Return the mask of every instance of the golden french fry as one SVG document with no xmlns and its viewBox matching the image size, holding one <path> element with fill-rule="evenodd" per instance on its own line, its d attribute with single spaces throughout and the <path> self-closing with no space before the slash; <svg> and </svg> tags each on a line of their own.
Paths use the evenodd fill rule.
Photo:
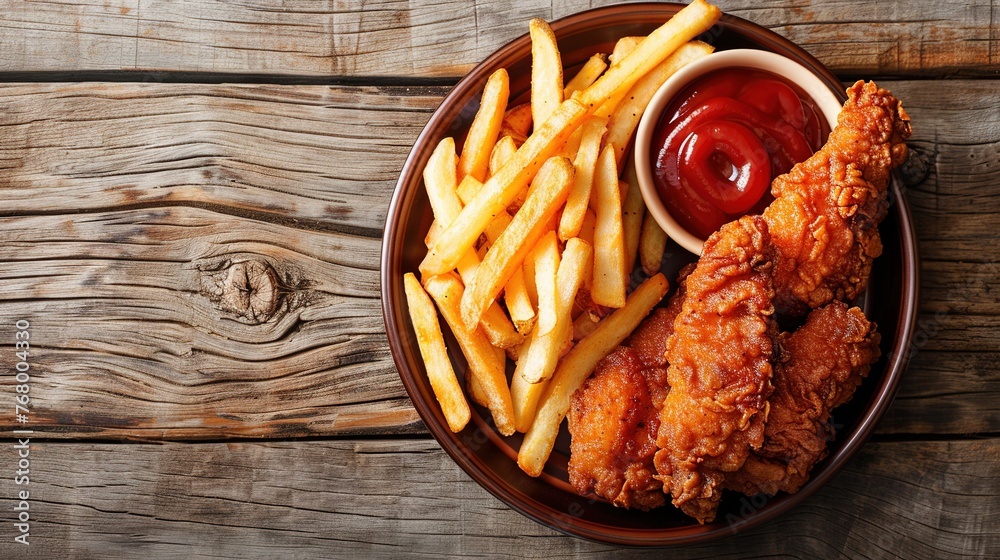
<svg viewBox="0 0 1000 560">
<path fill-rule="evenodd" d="M 433 242 L 435 238 L 444 228 L 437 220 L 433 220 L 431 224 L 426 235 L 425 234 L 424 242 L 425 246 L 430 246 Z"/>
<path fill-rule="evenodd" d="M 555 362 L 563 348 L 564 340 L 569 336 L 572 323 L 572 311 L 578 290 L 581 286 L 593 254 L 591 246 L 578 238 L 573 238 L 568 242 L 562 256 L 557 276 L 556 327 L 548 333 L 543 333 L 539 330 L 533 331 L 533 338 L 545 342 L 543 355 L 530 355 L 534 352 L 530 348 L 528 354 L 524 355 L 519 365 L 523 365 L 518 374 L 530 383 L 535 383 L 551 376 L 555 368 Z M 532 363 L 531 358 L 543 358 L 539 361 Z"/>
<path fill-rule="evenodd" d="M 528 295 L 528 291 L 524 284 L 524 267 L 516 269 L 504 288 L 503 299 L 507 306 L 507 311 L 510 315 L 510 319 L 514 324 L 514 328 L 523 335 L 527 335 L 535 325 L 537 318 L 535 314 L 535 306 L 531 304 L 531 299 Z"/>
<path fill-rule="evenodd" d="M 501 210 L 493 220 L 484 232 L 487 245 L 492 245 L 496 240 L 510 224 L 513 218 L 510 214 L 505 211 Z"/>
<path fill-rule="evenodd" d="M 523 103 L 507 110 L 501 125 L 500 137 L 510 137 L 518 147 L 525 142 L 533 127 L 532 114 L 532 108 L 530 103 Z"/>
<path fill-rule="evenodd" d="M 687 64 L 712 53 L 714 49 L 711 45 L 698 41 L 693 41 L 683 44 L 671 55 L 639 80 L 635 84 L 615 107 L 609 118 L 606 142 L 616 145 L 620 171 L 631 139 L 644 111 L 655 93 L 669 77 Z"/>
<path fill-rule="evenodd" d="M 571 99 L 563 102 L 542 126 L 537 128 L 508 162 L 494 175 L 490 177 L 472 200 L 466 205 L 458 216 L 434 241 L 420 265 L 420 272 L 427 276 L 444 273 L 454 268 L 465 252 L 472 248 L 480 235 L 500 211 L 505 209 L 529 183 L 545 162 L 560 150 L 567 138 L 583 121 L 586 116 L 585 108 L 577 101 Z"/>
<path fill-rule="evenodd" d="M 579 341 L 560 361 L 539 404 L 535 418 L 525 436 L 518 453 L 518 463 L 522 470 L 531 476 L 539 476 L 552 450 L 560 425 L 569 409 L 572 395 L 593 371 L 599 361 L 606 356 L 630 334 L 666 294 L 668 284 L 663 274 L 657 274 L 639 285 L 629 297 L 626 305 L 606 317 L 591 334 Z"/>
<path fill-rule="evenodd" d="M 504 288 L 504 300 L 513 323 L 516 329 L 520 334 L 525 335 L 533 329 L 537 317 L 526 286 L 523 267 L 517 269 L 508 281 Z"/>
<path fill-rule="evenodd" d="M 471 175 L 466 175 L 459 184 L 456 190 L 458 196 L 463 205 L 468 204 L 483 186 L 482 182 Z"/>
<path fill-rule="evenodd" d="M 651 214 L 647 213 L 642 226 L 642 230 L 640 234 L 639 256 L 644 272 L 648 275 L 652 275 L 660 270 L 667 239 L 667 235 L 662 229 Z"/>
<path fill-rule="evenodd" d="M 578 100 L 592 112 L 623 89 L 627 91 L 639 79 L 684 44 L 711 28 L 721 16 L 719 8 L 702 0 L 693 0 L 691 2 L 639 43 L 637 47 L 621 60 L 612 64 L 604 74 L 591 86 L 580 92 Z"/>
<path fill-rule="evenodd" d="M 610 58 L 612 66 L 618 63 L 638 46 L 644 37 L 627 36 L 619 39 L 616 43 Z M 619 91 L 612 97 L 603 103 L 596 111 L 595 115 L 607 118 L 628 92 L 624 89 Z"/>
<path fill-rule="evenodd" d="M 525 432 L 530 427 L 540 397 L 544 391 L 548 379 L 554 372 L 563 348 L 572 341 L 572 320 L 571 313 L 576 293 L 583 281 L 583 276 L 591 258 L 592 248 L 576 237 L 567 242 L 558 271 L 557 324 L 548 334 L 540 335 L 537 329 L 533 331 L 518 361 L 511 383 L 511 391 L 514 409 L 516 431 Z"/>
<path fill-rule="evenodd" d="M 580 129 L 581 133 L 580 143 L 574 163 L 575 172 L 574 185 L 569 195 L 559 223 L 559 238 L 564 241 L 579 235 L 585 213 L 590 203 L 595 168 L 606 127 L 606 120 L 601 118 L 593 117 L 584 122 Z"/>
<path fill-rule="evenodd" d="M 512 158 L 517 149 L 517 145 L 512 137 L 508 136 L 504 136 L 499 138 L 493 148 L 489 162 L 489 175 L 493 175 L 508 161 Z"/>
<path fill-rule="evenodd" d="M 625 244 L 626 262 L 626 269 L 630 275 L 635 265 L 643 219 L 646 212 L 646 207 L 635 174 L 634 159 L 625 166 L 624 181 L 629 187 L 622 203 L 622 220 Z"/>
<path fill-rule="evenodd" d="M 572 164 L 566 158 L 554 157 L 545 162 L 532 183 L 527 199 L 510 224 L 492 245 L 480 265 L 475 277 L 465 293 L 462 303 L 462 315 L 468 325 L 473 326 L 478 324 L 484 311 L 497 296 L 510 277 L 521 264 L 534 245 L 544 232 L 549 221 L 563 205 L 572 184 L 573 174 Z M 438 238 L 445 239 L 450 228 Z"/>
<path fill-rule="evenodd" d="M 505 350 L 516 348 L 524 342 L 526 337 L 518 331 L 517 331 L 510 318 L 506 315 L 498 302 L 495 302 L 488 307 L 481 320 L 480 325 L 493 346 Z"/>
<path fill-rule="evenodd" d="M 423 178 L 426 192 L 436 221 L 443 226 L 450 224 L 461 211 L 463 206 L 457 194 L 457 166 L 458 158 L 455 153 L 455 143 L 453 138 L 447 137 L 439 142 L 432 153 L 423 171 Z"/>
<path fill-rule="evenodd" d="M 610 65 L 620 64 L 623 58 L 633 51 L 645 38 L 644 36 L 626 36 L 618 39 L 614 47 L 609 60 Z"/>
<path fill-rule="evenodd" d="M 555 231 L 549 231 L 536 243 L 530 257 L 534 265 L 535 275 L 535 284 L 538 302 L 538 318 L 535 329 L 538 335 L 545 335 L 555 327 L 557 319 L 557 308 L 556 304 L 557 292 L 556 279 L 560 258 L 558 242 Z"/>
<path fill-rule="evenodd" d="M 614 145 L 607 145 L 602 151 L 595 170 L 594 191 L 596 198 L 595 208 L 596 216 L 594 235 L 594 256 L 593 279 L 590 296 L 594 302 L 607 307 L 618 308 L 624 305 L 628 281 L 628 274 L 626 268 L 624 232 L 622 222 L 622 209 Z"/>
<path fill-rule="evenodd" d="M 499 135 L 509 96 L 509 81 L 507 71 L 502 68 L 491 74 L 484 88 L 479 109 L 467 133 L 458 163 L 458 179 L 461 180 L 465 175 L 470 175 L 483 182 L 486 178 L 490 156 Z"/>
<path fill-rule="evenodd" d="M 405 273 L 404 278 L 404 290 L 406 295 L 411 323 L 414 329 L 428 379 L 450 429 L 457 433 L 465 427 L 472 415 L 449 358 L 434 305 L 413 273 Z"/>
<path fill-rule="evenodd" d="M 530 92 L 533 122 L 539 125 L 545 122 L 548 118 L 563 101 L 563 70 L 560 53 L 557 45 L 556 38 L 548 23 L 536 17 L 529 22 L 529 31 L 532 48 L 531 85 Z"/>
<path fill-rule="evenodd" d="M 564 89 L 564 98 L 569 98 L 575 93 L 588 87 L 599 78 L 599 76 L 608 68 L 607 55 L 602 53 L 598 53 L 591 56 L 572 79 L 567 83 Z"/>
<path fill-rule="evenodd" d="M 425 289 L 433 299 L 456 339 L 468 364 L 468 374 L 478 378 L 477 382 L 490 410 L 499 432 L 504 435 L 509 435 L 514 432 L 513 409 L 505 372 L 505 355 L 490 344 L 489 340 L 478 325 L 471 329 L 466 327 L 462 320 L 460 306 L 464 290 L 462 284 L 453 273 L 426 278 Z"/>
<path fill-rule="evenodd" d="M 524 342 L 525 336 L 519 333 L 505 313 L 498 302 L 493 302 L 483 315 L 480 325 L 493 346 L 503 349 L 508 349 L 518 346 Z M 457 269 L 462 281 L 467 284 L 473 279 L 481 260 L 475 251 L 470 250 L 459 262 Z"/>
</svg>

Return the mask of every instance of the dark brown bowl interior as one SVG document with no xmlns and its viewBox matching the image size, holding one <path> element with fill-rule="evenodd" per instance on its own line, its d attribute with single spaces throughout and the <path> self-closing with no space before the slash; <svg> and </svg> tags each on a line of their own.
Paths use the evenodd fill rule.
<svg viewBox="0 0 1000 560">
<path fill-rule="evenodd" d="M 914 323 L 917 286 L 916 248 L 908 209 L 897 181 L 892 184 L 892 209 L 881 227 L 885 252 L 875 265 L 868 290 L 869 316 L 880 325 L 883 355 L 851 402 L 834 413 L 838 434 L 826 459 L 815 467 L 810 481 L 796 494 L 752 498 L 732 493 L 723 500 L 716 521 L 702 526 L 669 506 L 649 513 L 616 508 L 603 501 L 574 494 L 566 482 L 565 467 L 569 448 L 564 435 L 558 442 L 544 474 L 536 479 L 523 474 L 514 461 L 520 437 L 502 438 L 493 428 L 488 411 L 474 407 L 472 422 L 459 434 L 450 432 L 428 383 L 407 314 L 402 278 L 403 273 L 416 270 L 426 251 L 422 241 L 433 219 L 420 174 L 434 146 L 445 136 L 453 136 L 460 142 L 477 109 L 482 89 L 489 75 L 497 68 L 507 67 L 511 78 L 511 97 L 523 96 L 529 89 L 530 41 L 524 35 L 494 53 L 459 82 L 442 103 L 419 136 L 403 168 L 388 211 L 382 253 L 382 306 L 391 352 L 405 387 L 427 428 L 459 466 L 489 492 L 519 512 L 560 531 L 598 541 L 632 545 L 662 545 L 699 542 L 726 536 L 769 520 L 805 499 L 834 475 L 868 437 L 896 393 Z M 598 8 L 552 22 L 569 75 L 595 52 L 610 52 L 617 38 L 628 35 L 645 35 L 678 11 L 683 5 L 641 3 Z M 785 39 L 746 20 L 727 15 L 701 38 L 721 49 L 751 47 L 779 52 L 814 70 L 843 100 L 844 88 L 840 81 L 813 57 Z M 685 251 L 672 247 L 673 258 L 664 267 L 669 274 L 680 266 Z M 453 343 L 449 345 L 458 373 L 464 376 L 465 362 Z"/>
</svg>

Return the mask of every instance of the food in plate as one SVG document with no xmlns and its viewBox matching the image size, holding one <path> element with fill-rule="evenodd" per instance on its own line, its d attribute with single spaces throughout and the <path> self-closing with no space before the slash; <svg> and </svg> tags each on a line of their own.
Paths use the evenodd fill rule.
<svg viewBox="0 0 1000 560">
<path fill-rule="evenodd" d="M 557 43 L 544 21 L 532 21 L 532 90 L 529 102 L 511 97 L 506 70 L 498 70 L 486 84 L 478 112 L 465 141 L 441 140 L 423 172 L 434 216 L 418 274 L 407 273 L 407 286 L 417 304 L 426 307 L 429 293 L 468 366 L 464 371 L 468 398 L 489 410 L 500 435 L 524 432 L 516 462 L 530 477 L 542 474 L 567 414 L 572 438 L 569 474 L 573 487 L 624 507 L 650 509 L 670 501 L 703 523 L 711 519 L 724 488 L 790 491 L 822 453 L 794 454 L 785 433 L 809 433 L 812 447 L 830 435 L 822 429 L 831 410 L 851 391 L 839 387 L 862 377 L 877 353 L 874 325 L 856 324 L 857 311 L 820 310 L 810 330 L 778 336 L 775 304 L 803 292 L 794 280 L 795 263 L 784 262 L 786 277 L 777 274 L 783 258 L 834 255 L 862 262 L 852 269 L 867 274 L 862 255 L 875 257 L 877 222 L 884 213 L 884 185 L 877 189 L 879 165 L 895 165 L 908 128 L 879 141 L 866 131 L 853 136 L 868 145 L 863 171 L 848 161 L 849 147 L 819 149 L 815 156 L 842 167 L 787 175 L 808 186 L 805 199 L 775 186 L 775 197 L 789 197 L 780 212 L 738 218 L 713 233 L 702 260 L 684 269 L 677 289 L 666 305 L 661 305 L 670 285 L 659 269 L 666 239 L 655 223 L 645 218 L 628 152 L 639 114 L 660 83 L 691 60 L 711 54 L 712 47 L 694 39 L 719 20 L 719 9 L 696 0 L 646 37 L 622 37 L 612 54 L 597 53 L 565 84 Z M 469 417 L 453 390 L 458 384 L 454 368 L 441 365 L 439 335 L 417 337 L 436 396 L 452 430 L 462 430 Z M 785 220 L 815 210 L 821 212 L 807 225 L 816 249 L 807 255 L 795 253 L 796 224 Z M 850 327 L 864 336 L 812 356 L 814 333 L 839 334 Z M 837 250 L 823 238 L 831 224 L 855 236 L 861 249 Z M 804 363 L 850 356 L 850 369 L 840 361 L 826 376 L 806 374 Z M 437 322 L 423 314 L 413 319 L 417 333 L 434 333 Z M 793 398 L 808 390 L 826 399 L 809 410 Z M 770 409 L 788 412 L 784 419 L 766 432 Z M 823 258 L 812 268 L 834 281 Z M 850 290 L 830 290 L 834 299 L 847 299 Z M 768 478 L 754 487 L 755 476 L 766 467 Z M 893 153 L 887 158 L 877 158 L 877 144 Z M 773 237 L 777 230 L 789 241 L 783 248 Z M 843 131 L 837 142 L 847 142 L 852 133 Z M 888 109 L 889 98 L 873 95 Z M 809 309 L 817 298 L 801 298 Z"/>
<path fill-rule="evenodd" d="M 724 487 L 725 474 L 739 469 L 751 451 L 761 445 L 771 387 L 772 355 L 777 328 L 773 316 L 771 271 L 775 257 L 764 220 L 758 216 L 746 216 L 726 224 L 708 238 L 697 264 L 686 280 L 686 294 L 666 344 L 669 392 L 661 407 L 655 466 L 665 491 L 672 495 L 674 505 L 700 522 L 713 518 Z"/>
<path fill-rule="evenodd" d="M 659 422 L 658 413 L 666 386 L 665 379 L 657 379 L 655 369 L 643 368 L 635 351 L 627 346 L 621 346 L 602 360 L 601 370 L 590 376 L 579 390 L 574 393 L 567 419 L 572 438 L 568 471 L 569 481 L 577 492 L 584 495 L 592 492 L 621 507 L 648 510 L 662 506 L 667 502 L 652 459 L 659 449 L 656 439 Z"/>
<path fill-rule="evenodd" d="M 666 353 L 669 392 L 661 407 L 655 465 L 665 492 L 671 492 L 673 504 L 702 523 L 713 520 L 723 488 L 751 494 L 799 491 L 815 464 L 826 455 L 827 443 L 835 434 L 829 422 L 832 410 L 848 401 L 879 355 L 879 335 L 860 309 L 847 304 L 866 287 L 872 260 L 881 250 L 877 225 L 884 215 L 890 170 L 903 161 L 911 125 L 899 101 L 875 84 L 859 82 L 851 87 L 837 126 L 821 149 L 773 182 L 775 199 L 760 216 L 746 216 L 724 226 L 710 236 L 694 269 L 685 280 L 685 292 L 675 298 L 682 308 L 667 336 Z M 754 281 L 740 280 L 706 289 L 699 271 L 721 261 L 720 270 L 735 277 L 746 268 L 747 255 L 755 255 L 760 264 Z M 847 288 L 818 290 L 811 299 L 797 299 L 794 288 L 804 282 L 819 269 Z M 798 261 L 783 252 L 777 236 L 797 240 L 808 239 L 813 251 L 801 255 Z M 834 257 L 842 269 L 855 273 L 848 281 L 832 275 L 834 268 L 821 268 Z M 803 311 L 811 310 L 803 325 L 776 336 L 776 324 L 795 325 Z M 828 239 L 839 237 L 851 241 L 835 252 Z M 757 235 L 737 237 L 752 222 Z M 594 376 L 602 376 L 607 365 L 601 363 Z M 795 220 L 776 219 L 795 215 Z"/>
<path fill-rule="evenodd" d="M 653 177 L 658 192 L 671 215 L 681 226 L 703 240 L 724 224 L 748 213 L 758 213 L 771 199 L 766 195 L 774 178 L 789 171 L 795 163 L 806 159 L 821 147 L 830 130 L 811 97 L 786 78 L 763 70 L 740 67 L 730 67 L 713 71 L 694 80 L 676 95 L 661 115 L 652 140 L 655 151 Z"/>
<path fill-rule="evenodd" d="M 764 431 L 763 443 L 753 451 L 739 470 L 726 476 L 726 487 L 751 495 L 762 493 L 773 495 L 779 491 L 796 493 L 807 480 L 814 464 L 826 456 L 828 442 L 834 435 L 829 419 L 832 410 L 848 401 L 869 371 L 870 366 L 878 357 L 880 336 L 861 310 L 836 300 L 810 313 L 805 323 L 794 332 L 781 334 L 778 343 L 781 355 L 776 361 L 772 381 L 774 390 L 768 401 L 769 411 Z"/>
<path fill-rule="evenodd" d="M 523 470 L 536 477 L 545 464 L 573 394 L 601 358 L 627 337 L 668 291 L 665 277 L 654 270 L 632 291 L 630 269 L 643 242 L 639 227 L 644 210 L 636 186 L 621 181 L 629 142 L 644 106 L 660 84 L 687 62 L 712 53 L 712 47 L 693 39 L 716 23 L 722 12 L 703 0 L 695 0 L 646 37 L 622 37 L 612 54 L 598 53 L 566 84 L 557 42 L 547 23 L 536 19 L 529 24 L 532 47 L 531 93 L 529 102 L 512 105 L 507 70 L 496 70 L 485 84 L 479 108 L 463 142 L 447 137 L 438 142 L 422 173 L 434 220 L 424 240 L 428 250 L 416 273 L 408 273 L 407 284 L 414 296 L 431 296 L 467 363 L 466 386 L 470 399 L 488 408 L 501 435 L 526 432 L 518 461 Z M 441 381 L 432 387 L 452 430 L 461 430 L 469 418 L 454 395 L 456 374 L 425 358 L 429 378 Z M 437 338 L 416 337 L 423 356 L 440 355 Z M 510 382 L 501 383 L 498 372 L 514 373 Z M 421 317 L 420 333 L 436 325 Z"/>
</svg>

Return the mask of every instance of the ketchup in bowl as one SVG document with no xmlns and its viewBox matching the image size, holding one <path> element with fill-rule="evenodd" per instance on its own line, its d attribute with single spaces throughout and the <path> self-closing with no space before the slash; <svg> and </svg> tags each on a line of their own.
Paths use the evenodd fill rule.
<svg viewBox="0 0 1000 560">
<path fill-rule="evenodd" d="M 796 86 L 778 75 L 758 69 L 731 67 L 711 72 L 695 80 L 677 95 L 663 113 L 653 133 L 650 145 L 654 184 L 668 211 L 680 225 L 703 240 L 725 223 L 747 213 L 760 213 L 772 199 L 768 190 L 773 178 L 789 171 L 793 165 L 806 159 L 822 146 L 831 130 L 812 99 Z"/>
</svg>

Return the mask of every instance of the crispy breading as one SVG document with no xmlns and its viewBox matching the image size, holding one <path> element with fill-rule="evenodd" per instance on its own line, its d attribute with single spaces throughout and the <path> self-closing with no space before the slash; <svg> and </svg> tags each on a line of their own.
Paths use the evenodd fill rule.
<svg viewBox="0 0 1000 560">
<path fill-rule="evenodd" d="M 832 410 L 849 400 L 879 355 L 879 335 L 860 309 L 838 302 L 833 302 L 810 313 L 805 323 L 792 333 L 782 333 L 779 339 L 782 358 L 776 365 L 773 379 L 774 391 L 769 399 L 770 411 L 765 427 L 763 445 L 750 456 L 740 471 L 726 476 L 726 487 L 752 495 L 759 493 L 774 494 L 779 491 L 794 493 L 808 480 L 812 467 L 827 455 L 828 443 L 835 434 L 830 422 Z"/>
<path fill-rule="evenodd" d="M 653 465 L 653 455 L 657 451 L 656 436 L 659 423 L 650 385 L 657 382 L 647 380 L 635 350 L 620 345 L 615 351 L 601 361 L 594 373 L 574 395 L 567 422 L 572 436 L 570 460 L 568 468 L 569 478 L 576 491 L 583 495 L 593 492 L 620 507 L 648 510 L 666 504 L 661 482 L 655 478 L 656 471 Z"/>
<path fill-rule="evenodd" d="M 871 82 L 858 81 L 847 90 L 848 98 L 839 115 L 837 124 L 823 147 L 808 159 L 773 181 L 772 190 L 775 199 L 763 213 L 779 257 L 774 271 L 775 305 L 779 313 L 800 315 L 834 300 L 851 302 L 865 289 L 873 260 L 883 252 L 877 227 L 888 211 L 887 192 L 891 170 L 905 161 L 907 154 L 906 140 L 911 132 L 908 116 L 899 101 L 888 91 Z"/>
<path fill-rule="evenodd" d="M 777 334 L 773 315 L 771 275 L 774 253 L 764 220 L 758 216 L 748 216 L 725 225 L 706 241 L 701 258 L 686 281 L 686 294 L 681 310 L 674 323 L 674 332 L 666 344 L 670 390 L 661 408 L 655 465 L 666 492 L 671 493 L 673 504 L 702 523 L 713 520 L 722 492 L 725 473 L 739 469 L 752 449 L 760 446 L 763 435 L 762 426 L 771 389 L 773 335 Z"/>
</svg>

